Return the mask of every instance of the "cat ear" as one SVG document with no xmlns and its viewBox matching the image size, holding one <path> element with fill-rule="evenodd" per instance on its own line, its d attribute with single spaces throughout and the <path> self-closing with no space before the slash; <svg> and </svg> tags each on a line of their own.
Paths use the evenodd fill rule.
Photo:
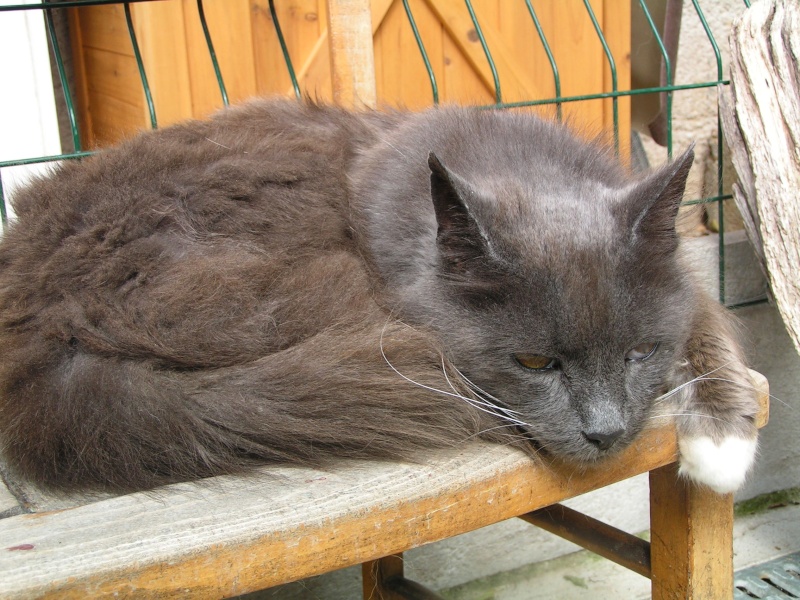
<svg viewBox="0 0 800 600">
<path fill-rule="evenodd" d="M 629 195 L 627 215 L 628 227 L 635 241 L 644 240 L 648 243 L 665 244 L 668 249 L 676 249 L 678 240 L 675 226 L 679 207 L 684 194 L 687 178 L 694 159 L 693 144 L 685 152 L 671 163 L 660 169 L 638 184 Z"/>
<path fill-rule="evenodd" d="M 428 164 L 431 171 L 431 195 L 438 225 L 437 241 L 442 257 L 452 267 L 461 267 L 468 261 L 481 257 L 485 257 L 488 240 L 470 211 L 467 201 L 476 194 L 471 185 L 465 180 L 448 169 L 432 151 L 428 158 Z"/>
</svg>

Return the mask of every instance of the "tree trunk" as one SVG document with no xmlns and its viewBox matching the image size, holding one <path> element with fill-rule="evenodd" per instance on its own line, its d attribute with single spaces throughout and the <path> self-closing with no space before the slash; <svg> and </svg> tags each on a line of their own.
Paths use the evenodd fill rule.
<svg viewBox="0 0 800 600">
<path fill-rule="evenodd" d="M 731 36 L 731 84 L 728 90 L 720 86 L 720 109 L 724 131 L 739 179 L 733 190 L 734 199 L 742 214 L 747 232 L 769 281 L 776 304 L 796 348 L 800 352 L 800 69 L 800 6 L 796 0 L 763 0 L 752 5 L 734 26 Z"/>
</svg>

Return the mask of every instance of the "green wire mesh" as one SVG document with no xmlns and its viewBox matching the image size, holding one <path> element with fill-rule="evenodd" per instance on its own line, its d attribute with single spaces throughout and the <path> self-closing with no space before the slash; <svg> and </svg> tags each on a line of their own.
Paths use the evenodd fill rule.
<svg viewBox="0 0 800 600">
<path fill-rule="evenodd" d="M 562 120 L 562 106 L 567 103 L 604 99 L 612 99 L 614 145 L 619 151 L 619 98 L 647 94 L 665 94 L 665 102 L 667 155 L 672 157 L 672 103 L 674 94 L 684 90 L 715 87 L 730 84 L 724 77 L 721 55 L 716 41 L 698 1 L 692 0 L 692 6 L 706 34 L 710 48 L 716 58 L 717 76 L 715 80 L 679 85 L 674 85 L 674 66 L 645 0 L 634 0 L 645 16 L 649 27 L 657 44 L 664 64 L 665 85 L 636 89 L 619 89 L 616 61 L 589 0 L 583 0 L 584 10 L 595 31 L 611 76 L 611 91 L 581 95 L 563 96 L 561 75 L 549 41 L 531 0 L 503 0 L 523 2 L 538 36 L 531 43 L 538 43 L 547 58 L 553 81 L 554 96 L 547 98 L 534 98 L 512 102 L 503 102 L 501 81 L 492 53 L 471 0 L 463 0 L 492 76 L 495 102 L 488 106 L 505 109 L 551 105 L 555 105 L 557 119 Z M 0 168 L 84 157 L 91 153 L 83 151 L 71 90 L 68 85 L 63 62 L 51 16 L 52 9 L 107 4 L 123 4 L 125 12 L 127 29 L 134 52 L 152 129 L 157 127 L 157 119 L 151 92 L 130 14 L 130 3 L 156 0 L 68 0 L 50 4 L 20 4 L 0 6 L 0 19 L 4 11 L 43 10 L 48 34 L 54 56 L 56 69 L 64 91 L 64 98 L 75 151 L 54 156 L 33 157 L 0 162 Z M 723 191 L 723 139 L 718 135 L 717 160 L 717 188 L 714 196 L 690 200 L 684 204 L 717 204 L 719 213 L 719 278 L 720 300 L 725 301 L 724 273 L 725 265 L 723 201 L 732 198 Z M 412 32 L 429 79 L 433 104 L 439 103 L 439 92 L 435 74 L 412 12 L 409 0 L 401 0 L 408 24 Z M 197 0 L 197 12 L 205 38 L 208 51 L 224 106 L 230 102 L 204 11 L 203 0 Z M 301 92 L 273 0 L 269 0 L 269 8 L 276 34 L 295 96 L 300 99 Z M 0 174 L 0 217 L 5 228 L 8 218 L 1 171 Z M 745 7 L 750 5 L 749 0 L 743 0 Z"/>
</svg>

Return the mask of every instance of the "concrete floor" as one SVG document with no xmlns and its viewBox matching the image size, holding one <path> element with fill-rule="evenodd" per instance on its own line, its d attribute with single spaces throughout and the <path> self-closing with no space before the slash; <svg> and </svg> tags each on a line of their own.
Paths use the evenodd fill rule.
<svg viewBox="0 0 800 600">
<path fill-rule="evenodd" d="M 449 600 L 583 600 L 589 598 L 595 600 L 650 599 L 650 583 L 647 579 L 586 551 L 580 551 L 559 558 L 499 574 L 439 592 Z M 753 515 L 736 517 L 734 537 L 734 562 L 736 571 L 800 550 L 800 504 L 793 503 L 766 509 Z"/>
</svg>

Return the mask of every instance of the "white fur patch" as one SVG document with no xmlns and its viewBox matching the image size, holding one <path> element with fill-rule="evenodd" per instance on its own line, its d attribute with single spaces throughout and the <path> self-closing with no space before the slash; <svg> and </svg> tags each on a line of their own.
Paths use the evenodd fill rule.
<svg viewBox="0 0 800 600">
<path fill-rule="evenodd" d="M 680 473 L 699 483 L 706 485 L 721 494 L 735 492 L 744 482 L 747 474 L 755 459 L 758 439 L 745 439 L 733 436 L 724 438 L 720 444 L 716 444 L 709 436 L 679 439 L 680 461 Z"/>
</svg>

